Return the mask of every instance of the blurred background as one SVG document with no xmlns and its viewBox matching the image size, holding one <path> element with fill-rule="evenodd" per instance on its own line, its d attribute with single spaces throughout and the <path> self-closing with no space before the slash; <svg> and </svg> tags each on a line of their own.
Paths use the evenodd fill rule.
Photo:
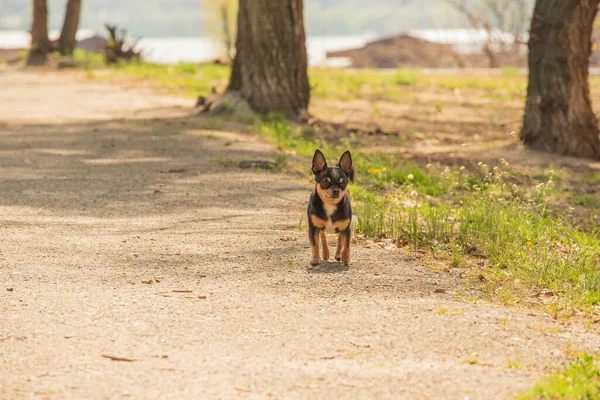
<svg viewBox="0 0 600 400">
<path fill-rule="evenodd" d="M 381 68 L 400 67 L 474 67 L 499 66 L 500 62 L 490 60 L 489 50 L 510 55 L 510 57 L 499 57 L 504 65 L 523 66 L 525 61 L 524 43 L 533 4 L 533 0 L 474 0 L 467 2 L 456 0 L 348 0 L 343 2 L 330 0 L 305 0 L 305 25 L 308 36 L 307 44 L 310 65 L 348 66 Z M 109 23 L 128 30 L 131 38 L 140 38 L 138 47 L 144 49 L 145 60 L 160 63 L 199 62 L 212 60 L 223 56 L 223 47 L 219 41 L 223 24 L 221 7 L 230 7 L 229 19 L 234 19 L 236 2 L 229 0 L 128 0 L 91 0 L 83 2 L 78 40 L 102 39 L 108 36 L 104 24 Z M 26 49 L 29 45 L 30 39 L 27 32 L 31 25 L 31 0 L 0 0 L 0 48 L 3 52 Z M 48 0 L 48 25 L 51 39 L 57 37 L 64 17 L 65 0 Z M 334 51 L 359 49 L 372 42 L 373 46 L 358 53 L 326 54 Z M 85 47 L 90 52 L 101 45 L 92 46 Z M 414 48 L 420 48 L 420 54 L 415 54 Z"/>
</svg>

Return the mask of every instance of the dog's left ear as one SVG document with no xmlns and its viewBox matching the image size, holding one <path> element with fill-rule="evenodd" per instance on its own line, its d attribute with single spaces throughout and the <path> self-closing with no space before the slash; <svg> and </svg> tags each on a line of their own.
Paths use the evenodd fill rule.
<svg viewBox="0 0 600 400">
<path fill-rule="evenodd" d="M 349 151 L 347 151 L 342 154 L 338 164 L 341 169 L 346 173 L 351 181 L 355 180 L 354 179 L 354 170 L 352 164 L 352 160 L 351 155 Z"/>
</svg>

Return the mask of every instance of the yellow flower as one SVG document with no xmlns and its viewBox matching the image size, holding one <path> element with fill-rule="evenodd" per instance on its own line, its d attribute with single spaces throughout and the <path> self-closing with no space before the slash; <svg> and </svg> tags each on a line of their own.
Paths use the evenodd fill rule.
<svg viewBox="0 0 600 400">
<path fill-rule="evenodd" d="M 376 168 L 369 168 L 367 171 L 367 173 L 372 174 L 378 174 L 382 171 L 380 169 Z"/>
</svg>

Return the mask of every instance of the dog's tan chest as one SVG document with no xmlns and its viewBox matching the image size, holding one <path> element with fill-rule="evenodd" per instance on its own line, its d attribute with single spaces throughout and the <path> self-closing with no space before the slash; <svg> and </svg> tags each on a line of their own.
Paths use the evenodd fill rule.
<svg viewBox="0 0 600 400">
<path fill-rule="evenodd" d="M 349 219 L 340 220 L 333 222 L 330 215 L 326 220 L 318 217 L 312 214 L 311 218 L 313 225 L 318 228 L 324 230 L 328 233 L 334 233 L 342 231 L 346 229 L 350 223 Z"/>
</svg>

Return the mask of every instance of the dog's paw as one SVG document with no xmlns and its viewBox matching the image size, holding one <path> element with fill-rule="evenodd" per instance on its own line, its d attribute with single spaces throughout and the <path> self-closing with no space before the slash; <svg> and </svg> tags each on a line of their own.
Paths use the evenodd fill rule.
<svg viewBox="0 0 600 400">
<path fill-rule="evenodd" d="M 321 260 L 315 259 L 317 260 L 311 260 L 310 264 L 313 266 L 315 266 L 319 265 L 320 261 Z"/>
</svg>

